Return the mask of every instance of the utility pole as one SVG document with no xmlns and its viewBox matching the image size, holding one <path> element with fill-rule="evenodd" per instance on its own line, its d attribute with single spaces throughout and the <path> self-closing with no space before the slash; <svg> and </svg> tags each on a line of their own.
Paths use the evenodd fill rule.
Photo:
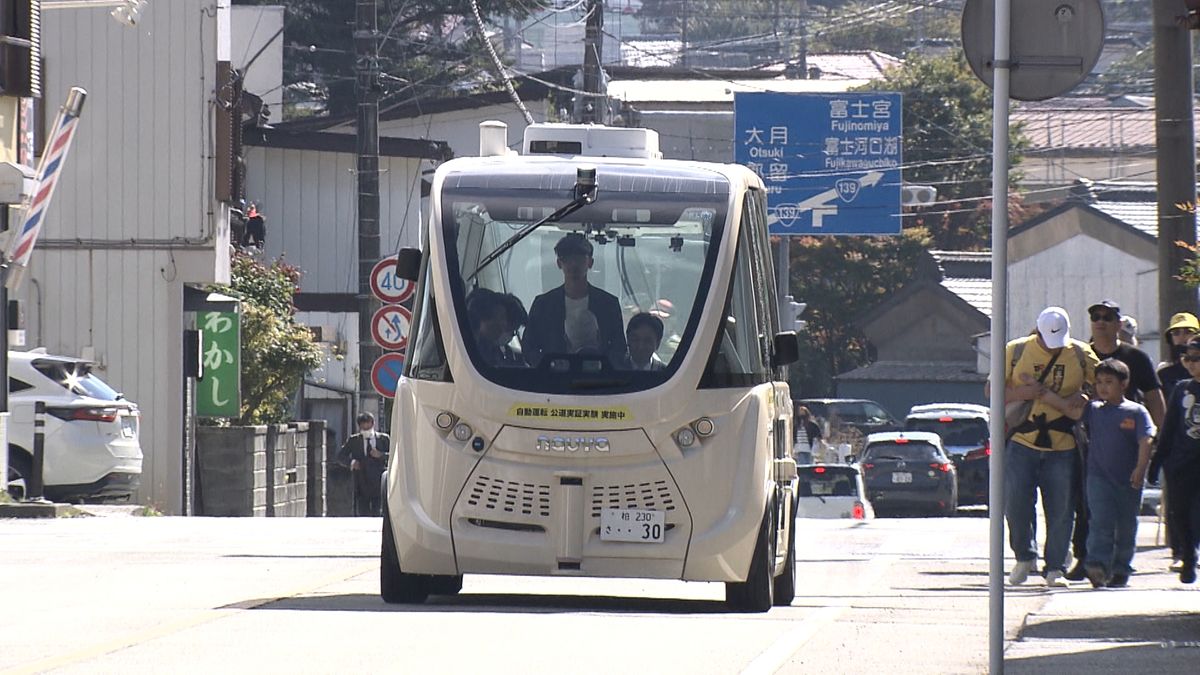
<svg viewBox="0 0 1200 675">
<path fill-rule="evenodd" d="M 606 123 L 607 95 L 602 70 L 604 4 L 603 0 L 588 0 L 585 30 L 583 73 L 583 89 L 590 94 L 585 99 L 581 114 L 581 122 L 586 123 L 597 123 L 602 124 Z"/>
<path fill-rule="evenodd" d="M 683 0 L 682 6 L 681 27 L 681 66 L 686 69 L 689 65 L 688 48 L 688 35 L 689 13 L 690 9 L 689 0 Z"/>
<path fill-rule="evenodd" d="M 1192 43 L 1190 30 L 1179 20 L 1183 4 L 1177 0 L 1153 0 L 1154 41 L 1158 236 L 1158 283 L 1160 316 L 1165 317 L 1177 312 L 1196 312 L 1196 294 L 1175 277 L 1190 254 L 1175 242 L 1196 245 L 1196 216 L 1177 204 L 1196 204 L 1195 139 L 1193 116 Z M 1164 359 L 1171 359 L 1169 341 L 1164 341 L 1160 352 Z"/>
<path fill-rule="evenodd" d="M 357 112 L 356 126 L 357 142 L 357 186 L 358 190 L 357 213 L 358 244 L 359 366 L 359 388 L 363 402 L 378 401 L 371 382 L 371 368 L 383 352 L 372 340 L 371 319 L 378 303 L 373 298 L 370 285 L 371 273 L 380 256 L 379 192 L 378 81 L 379 73 L 378 50 L 378 0 L 356 0 L 356 20 L 354 32 Z"/>
</svg>

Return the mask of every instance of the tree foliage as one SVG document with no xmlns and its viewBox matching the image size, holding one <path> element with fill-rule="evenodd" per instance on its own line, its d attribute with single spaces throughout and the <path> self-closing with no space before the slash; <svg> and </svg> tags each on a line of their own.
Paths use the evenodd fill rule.
<svg viewBox="0 0 1200 675">
<path fill-rule="evenodd" d="M 290 418 L 291 401 L 307 373 L 321 365 L 323 356 L 310 331 L 294 320 L 295 308 L 293 301 L 301 275 L 299 269 L 278 260 L 265 265 L 248 254 L 237 252 L 232 257 L 231 287 L 219 289 L 241 300 L 242 328 L 241 368 L 242 400 L 241 416 L 236 424 L 264 424 L 285 422 Z"/>
<path fill-rule="evenodd" d="M 992 91 L 974 76 L 962 55 L 931 57 L 913 54 L 899 67 L 888 71 L 882 79 L 868 83 L 863 90 L 900 92 L 903 96 L 903 118 L 904 182 L 912 184 L 933 185 L 938 191 L 939 204 L 905 216 L 905 223 L 928 228 L 933 246 L 950 250 L 982 250 L 988 247 L 990 228 L 990 202 L 992 171 Z M 1029 144 L 1020 127 L 1012 125 L 1009 142 L 1011 166 L 1017 166 Z M 1020 176 L 1015 170 L 1009 177 L 1016 185 Z M 1015 200 L 1010 207 L 1017 208 L 1021 202 Z"/>
<path fill-rule="evenodd" d="M 442 95 L 451 84 L 494 70 L 475 29 L 470 0 L 379 0 L 378 24 L 381 35 L 380 68 L 381 105 L 400 103 L 435 93 Z M 284 79 L 286 85 L 299 85 L 288 90 L 303 92 L 325 106 L 331 115 L 347 115 L 355 110 L 355 60 L 353 35 L 356 7 L 354 0 L 236 0 L 239 5 L 285 5 L 285 26 Z M 477 0 L 484 22 L 503 16 L 523 17 L 528 15 L 531 4 L 522 0 Z"/>
<path fill-rule="evenodd" d="M 802 338 L 801 361 L 792 369 L 793 387 L 805 397 L 829 395 L 834 392 L 834 376 L 867 363 L 871 357 L 869 345 L 853 321 L 903 287 L 911 278 L 929 244 L 928 233 L 921 228 L 907 228 L 898 236 L 862 237 L 794 237 L 791 248 L 791 288 L 794 296 L 808 304 L 804 317 L 808 323 Z"/>
</svg>

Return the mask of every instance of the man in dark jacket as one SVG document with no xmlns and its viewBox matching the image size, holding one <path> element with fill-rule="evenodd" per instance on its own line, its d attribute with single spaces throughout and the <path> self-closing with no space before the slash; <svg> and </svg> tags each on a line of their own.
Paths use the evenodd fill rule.
<svg viewBox="0 0 1200 675">
<path fill-rule="evenodd" d="M 522 342 L 523 354 L 528 362 L 536 368 L 545 355 L 579 353 L 605 355 L 615 364 L 626 356 L 627 346 L 619 301 L 615 296 L 590 284 L 586 276 L 593 265 L 592 244 L 581 234 L 571 233 L 564 236 L 555 246 L 558 267 L 562 270 L 564 281 L 562 285 L 538 296 L 531 305 Z"/>
<path fill-rule="evenodd" d="M 377 516 L 381 514 L 381 475 L 386 468 L 390 449 L 390 436 L 375 430 L 375 418 L 371 413 L 365 412 L 357 417 L 359 433 L 350 436 L 342 446 L 339 456 L 342 462 L 350 465 L 354 490 L 354 516 Z"/>
</svg>

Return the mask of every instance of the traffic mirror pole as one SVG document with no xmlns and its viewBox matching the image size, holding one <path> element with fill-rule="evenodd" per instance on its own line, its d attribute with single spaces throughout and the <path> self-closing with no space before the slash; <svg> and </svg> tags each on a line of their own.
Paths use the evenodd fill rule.
<svg viewBox="0 0 1200 675">
<path fill-rule="evenodd" d="M 1004 469 L 1006 458 L 1005 435 L 1005 360 L 1007 309 L 1007 268 L 1009 161 L 1010 49 L 1010 0 L 995 0 L 993 115 L 992 234 L 992 299 L 990 349 L 990 443 L 991 451 L 989 473 L 989 675 L 1001 675 L 1004 671 L 1004 560 Z"/>
</svg>

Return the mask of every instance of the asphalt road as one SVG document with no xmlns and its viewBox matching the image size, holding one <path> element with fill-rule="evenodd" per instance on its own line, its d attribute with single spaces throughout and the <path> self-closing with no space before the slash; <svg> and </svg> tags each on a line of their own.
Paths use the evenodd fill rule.
<svg viewBox="0 0 1200 675">
<path fill-rule="evenodd" d="M 662 581 L 467 576 L 462 595 L 415 607 L 386 606 L 378 597 L 378 519 L 199 519 L 112 517 L 46 521 L 0 521 L 0 580 L 5 608 L 0 620 L 0 672 L 128 673 L 297 672 L 603 673 L 622 672 L 692 673 L 853 672 L 975 673 L 985 671 L 987 647 L 986 518 L 882 519 L 871 522 L 801 521 L 798 595 L 792 606 L 757 615 L 727 612 L 721 585 Z M 1035 586 L 1009 592 L 1007 619 L 1014 635 L 1026 615 L 1046 602 L 1047 591 Z"/>
</svg>

